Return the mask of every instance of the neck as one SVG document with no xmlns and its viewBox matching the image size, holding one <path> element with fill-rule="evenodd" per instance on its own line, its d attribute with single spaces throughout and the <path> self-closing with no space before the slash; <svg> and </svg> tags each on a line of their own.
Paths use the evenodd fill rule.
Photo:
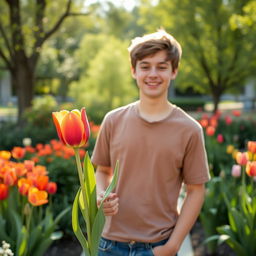
<svg viewBox="0 0 256 256">
<path fill-rule="evenodd" d="M 166 100 L 162 100 L 150 99 L 146 98 L 148 99 L 140 99 L 138 104 L 139 106 L 139 110 L 144 113 L 151 114 L 160 114 L 169 110 L 171 105 L 168 101 L 166 98 Z"/>
<path fill-rule="evenodd" d="M 140 100 L 138 103 L 138 107 L 141 117 L 149 121 L 158 121 L 165 118 L 166 117 L 170 114 L 173 108 L 172 104 L 167 101 L 167 99 L 164 101 L 159 101 L 148 99 L 144 100 L 140 99 Z"/>
</svg>

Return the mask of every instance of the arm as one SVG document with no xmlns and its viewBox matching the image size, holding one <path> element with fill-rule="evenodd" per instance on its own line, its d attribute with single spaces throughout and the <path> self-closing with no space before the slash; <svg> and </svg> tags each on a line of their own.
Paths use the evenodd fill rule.
<svg viewBox="0 0 256 256">
<path fill-rule="evenodd" d="M 205 189 L 204 184 L 198 184 L 196 185 L 186 185 L 186 196 L 177 222 L 172 234 L 167 243 L 163 246 L 155 247 L 153 251 L 155 256 L 172 256 L 176 254 L 180 247 L 187 234 L 189 233 L 199 214 L 204 200 Z"/>
<path fill-rule="evenodd" d="M 112 171 L 111 167 L 102 166 L 98 166 L 96 170 L 96 179 L 97 197 L 97 201 L 98 207 L 101 202 L 103 198 L 105 191 L 109 185 L 111 181 L 112 177 Z M 103 209 L 105 217 L 106 216 L 111 216 L 115 215 L 118 211 L 118 202 L 119 198 L 118 198 L 116 193 L 110 193 L 110 194 L 105 200 L 103 204 Z"/>
</svg>

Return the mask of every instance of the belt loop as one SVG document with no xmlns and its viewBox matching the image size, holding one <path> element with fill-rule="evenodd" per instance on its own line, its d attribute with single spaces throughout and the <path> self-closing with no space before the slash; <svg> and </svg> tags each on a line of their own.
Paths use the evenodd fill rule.
<svg viewBox="0 0 256 256">
<path fill-rule="evenodd" d="M 151 247 L 151 243 L 145 243 L 146 250 L 147 249 L 151 249 L 152 245 Z"/>
</svg>

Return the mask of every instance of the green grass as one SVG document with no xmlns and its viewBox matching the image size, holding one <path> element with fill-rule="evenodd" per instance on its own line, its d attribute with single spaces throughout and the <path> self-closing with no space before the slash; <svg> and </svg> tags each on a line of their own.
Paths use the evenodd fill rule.
<svg viewBox="0 0 256 256">
<path fill-rule="evenodd" d="M 4 106 L 0 106 L 0 116 L 10 116 L 17 115 L 17 107 L 11 106 L 12 107 Z"/>
</svg>

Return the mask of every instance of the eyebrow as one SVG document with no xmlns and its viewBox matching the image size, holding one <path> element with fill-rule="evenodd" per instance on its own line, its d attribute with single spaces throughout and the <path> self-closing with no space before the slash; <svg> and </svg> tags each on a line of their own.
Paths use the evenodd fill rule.
<svg viewBox="0 0 256 256">
<path fill-rule="evenodd" d="M 139 63 L 139 65 L 148 64 L 150 64 L 150 62 L 144 61 L 143 61 Z M 163 61 L 156 64 L 162 65 L 160 64 L 169 64 L 169 61 Z"/>
</svg>

